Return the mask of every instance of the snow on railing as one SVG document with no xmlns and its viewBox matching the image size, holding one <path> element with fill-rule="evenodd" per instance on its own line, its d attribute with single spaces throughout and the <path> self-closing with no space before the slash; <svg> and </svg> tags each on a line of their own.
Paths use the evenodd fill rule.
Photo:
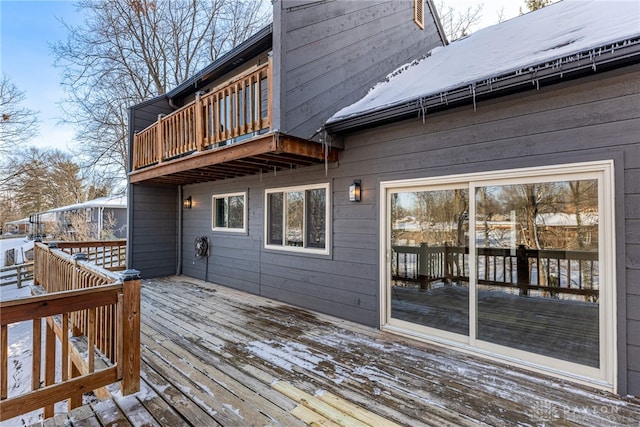
<svg viewBox="0 0 640 427">
<path fill-rule="evenodd" d="M 38 295 L 0 302 L 2 313 L 0 330 L 0 422 L 44 407 L 44 419 L 53 416 L 55 403 L 68 400 L 69 410 L 82 405 L 82 393 L 94 390 L 99 397 L 107 397 L 105 386 L 120 381 L 123 395 L 139 391 L 140 351 L 140 280 L 138 271 L 130 270 L 117 274 L 88 262 L 83 254 L 71 255 L 58 248 L 36 242 L 34 258 L 34 288 L 42 291 Z M 9 325 L 32 320 L 32 354 L 31 391 L 17 396 L 8 396 L 8 381 Z M 59 361 L 56 352 L 56 340 L 61 348 Z M 45 329 L 43 347 L 43 324 Z"/>
</svg>

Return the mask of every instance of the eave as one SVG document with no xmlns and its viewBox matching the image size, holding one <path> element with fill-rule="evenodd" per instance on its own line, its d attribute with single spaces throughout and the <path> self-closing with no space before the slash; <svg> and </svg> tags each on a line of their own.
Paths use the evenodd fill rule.
<svg viewBox="0 0 640 427">
<path fill-rule="evenodd" d="M 534 89 L 604 71 L 640 63 L 640 37 L 621 41 L 560 58 L 549 60 L 527 67 L 526 71 L 520 70 L 506 74 L 493 76 L 436 93 L 404 101 L 371 111 L 367 111 L 326 123 L 325 128 L 330 133 L 348 132 L 363 128 L 376 126 L 413 117 L 424 117 L 427 113 L 446 110 L 473 103 L 475 109 L 477 102 L 527 90 Z"/>
<path fill-rule="evenodd" d="M 338 149 L 325 146 L 316 142 L 310 141 L 276 132 L 270 132 L 263 135 L 257 136 L 245 141 L 217 148 L 199 152 L 134 171 L 129 174 L 129 182 L 133 184 L 138 183 L 145 183 L 167 185 L 183 185 L 234 178 L 262 173 L 270 173 L 275 171 L 286 170 L 337 161 L 338 157 Z"/>
</svg>

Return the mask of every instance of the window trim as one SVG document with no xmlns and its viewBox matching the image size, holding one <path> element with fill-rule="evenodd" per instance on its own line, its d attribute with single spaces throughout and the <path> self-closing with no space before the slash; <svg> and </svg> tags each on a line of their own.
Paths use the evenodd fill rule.
<svg viewBox="0 0 640 427">
<path fill-rule="evenodd" d="M 434 177 L 384 181 L 380 182 L 380 235 L 380 277 L 380 329 L 409 336 L 416 339 L 436 343 L 493 359 L 516 363 L 538 371 L 616 392 L 618 384 L 618 350 L 616 346 L 618 332 L 617 321 L 617 306 L 616 257 L 615 250 L 609 250 L 616 247 L 615 222 L 616 216 L 614 166 L 613 160 L 598 161 L 523 168 Z M 449 188 L 459 185 L 467 185 L 472 195 L 477 187 L 487 185 L 507 185 L 513 183 L 554 181 L 560 179 L 575 179 L 576 175 L 581 178 L 589 175 L 597 177 L 599 183 L 598 202 L 600 216 L 598 255 L 603 270 L 599 309 L 600 351 L 600 368 L 594 368 L 491 343 L 475 338 L 475 328 L 469 330 L 469 337 L 460 336 L 404 322 L 391 318 L 389 279 L 390 272 L 388 262 L 390 255 L 389 241 L 390 200 L 392 192 L 405 191 L 417 188 Z M 474 310 L 473 319 L 478 320 L 473 306 L 476 302 L 475 268 L 470 268 L 470 310 Z M 470 263 L 474 262 L 476 246 L 474 239 L 470 239 Z M 475 216 L 475 206 L 470 199 L 469 218 Z"/>
<path fill-rule="evenodd" d="M 239 191 L 241 192 L 236 192 L 216 194 L 212 195 L 212 202 L 211 225 L 212 231 L 222 232 L 229 233 L 247 233 L 248 217 L 248 198 L 247 191 Z M 242 196 L 244 200 L 243 213 L 243 228 L 216 227 L 216 200 L 228 198 L 234 196 Z"/>
<path fill-rule="evenodd" d="M 265 189 L 264 204 L 264 248 L 287 252 L 323 255 L 329 255 L 331 246 L 331 193 L 330 182 L 325 183 L 301 185 L 297 186 L 282 187 Z M 326 194 L 325 207 L 325 247 L 323 248 L 288 246 L 284 244 L 284 238 L 282 245 L 272 244 L 268 244 L 269 230 L 269 195 L 275 193 L 286 193 L 311 190 L 316 190 L 318 189 L 324 189 Z M 306 229 L 307 213 L 306 211 L 307 203 L 305 195 L 304 204 L 303 236 L 306 236 Z M 285 230 L 284 223 L 286 216 L 283 211 L 283 231 Z"/>
</svg>

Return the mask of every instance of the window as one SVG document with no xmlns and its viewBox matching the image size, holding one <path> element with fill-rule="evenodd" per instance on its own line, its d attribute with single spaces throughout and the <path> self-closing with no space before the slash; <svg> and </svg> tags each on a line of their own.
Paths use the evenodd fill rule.
<svg viewBox="0 0 640 427">
<path fill-rule="evenodd" d="M 241 232 L 246 232 L 247 228 L 246 223 L 247 212 L 246 205 L 246 192 L 241 192 L 217 195 L 214 195 L 212 199 L 212 229 L 220 231 Z"/>
<path fill-rule="evenodd" d="M 265 199 L 266 207 L 266 247 L 277 249 L 291 250 L 303 252 L 328 253 L 329 246 L 327 241 L 329 221 L 329 207 L 328 194 L 329 184 L 323 184 L 298 187 L 283 188 L 267 190 Z"/>
<path fill-rule="evenodd" d="M 569 373 L 600 383 L 614 384 L 615 308 L 614 235 L 613 167 L 610 161 L 390 182 L 383 182 L 382 239 L 383 327 L 422 337 L 468 347 L 479 353 L 501 356 L 540 368 Z"/>
<path fill-rule="evenodd" d="M 424 14 L 425 0 L 414 0 L 414 22 L 422 29 L 424 29 Z"/>
</svg>

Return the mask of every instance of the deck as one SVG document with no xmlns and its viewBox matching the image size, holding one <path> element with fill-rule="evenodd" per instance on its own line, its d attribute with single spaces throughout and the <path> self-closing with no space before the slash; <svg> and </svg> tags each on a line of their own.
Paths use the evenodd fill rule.
<svg viewBox="0 0 640 427">
<path fill-rule="evenodd" d="M 640 398 L 625 398 L 435 346 L 412 341 L 370 328 L 186 277 L 172 277 L 144 282 L 142 291 L 141 364 L 142 385 L 139 393 L 96 403 L 78 409 L 68 417 L 60 414 L 45 425 L 256 426 L 303 426 L 302 419 L 318 421 L 318 425 L 404 425 L 408 426 L 525 425 L 640 426 Z M 340 423 L 332 424 L 318 414 L 323 414 Z"/>
</svg>

